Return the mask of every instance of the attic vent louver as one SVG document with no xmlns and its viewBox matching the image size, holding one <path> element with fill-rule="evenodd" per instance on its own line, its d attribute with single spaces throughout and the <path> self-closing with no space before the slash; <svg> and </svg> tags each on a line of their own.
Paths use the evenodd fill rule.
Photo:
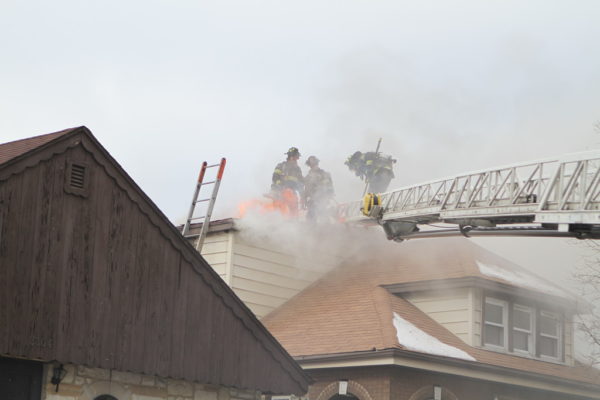
<svg viewBox="0 0 600 400">
<path fill-rule="evenodd" d="M 80 165 L 76 164 L 72 164 L 71 168 L 70 183 L 71 187 L 79 189 L 84 189 L 85 185 L 85 166 Z"/>
<path fill-rule="evenodd" d="M 92 168 L 87 164 L 80 161 L 72 162 L 74 161 L 68 161 L 64 177 L 64 190 L 70 194 L 83 197 L 87 197 L 89 194 Z"/>
</svg>

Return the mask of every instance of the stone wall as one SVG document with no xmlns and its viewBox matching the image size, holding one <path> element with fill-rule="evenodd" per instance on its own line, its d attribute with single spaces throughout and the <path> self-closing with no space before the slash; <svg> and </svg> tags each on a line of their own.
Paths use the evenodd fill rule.
<svg viewBox="0 0 600 400">
<path fill-rule="evenodd" d="M 56 386 L 51 383 L 52 372 L 54 364 L 46 364 L 44 368 L 44 386 L 41 400 L 93 400 L 102 395 L 110 395 L 119 400 L 261 400 L 261 393 L 255 391 L 241 390 L 220 386 L 199 384 L 190 382 L 132 373 L 73 365 L 65 365 L 66 375 L 60 384 L 56 393 Z"/>
</svg>

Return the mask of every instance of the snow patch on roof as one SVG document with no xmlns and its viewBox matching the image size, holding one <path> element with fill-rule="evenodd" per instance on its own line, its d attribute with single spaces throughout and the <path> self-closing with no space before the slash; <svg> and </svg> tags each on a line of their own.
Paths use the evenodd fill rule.
<svg viewBox="0 0 600 400">
<path fill-rule="evenodd" d="M 459 349 L 441 342 L 436 338 L 421 330 L 394 312 L 393 315 L 393 325 L 396 328 L 398 343 L 408 350 L 442 356 L 455 358 L 472 361 L 477 361 L 467 353 Z"/>
<path fill-rule="evenodd" d="M 540 279 L 535 276 L 524 271 L 514 270 L 509 270 L 493 264 L 486 264 L 480 261 L 476 261 L 478 267 L 481 273 L 486 276 L 503 280 L 513 285 L 530 289 L 565 298 L 573 297 L 569 293 Z"/>
</svg>

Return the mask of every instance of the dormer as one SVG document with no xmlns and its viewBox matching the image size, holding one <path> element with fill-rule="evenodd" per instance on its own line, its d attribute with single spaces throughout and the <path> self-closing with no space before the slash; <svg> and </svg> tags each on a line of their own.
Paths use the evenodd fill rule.
<svg viewBox="0 0 600 400">
<path fill-rule="evenodd" d="M 577 304 L 573 296 L 540 278 L 521 269 L 513 270 L 493 264 L 480 264 L 480 276 L 384 285 L 389 291 L 406 299 L 430 317 L 469 345 L 496 352 L 545 361 L 570 365 L 574 365 L 573 336 L 573 316 L 577 310 Z"/>
</svg>

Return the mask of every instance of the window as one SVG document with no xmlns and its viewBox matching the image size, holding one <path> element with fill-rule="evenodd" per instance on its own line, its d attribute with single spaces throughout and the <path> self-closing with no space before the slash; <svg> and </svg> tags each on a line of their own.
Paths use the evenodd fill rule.
<svg viewBox="0 0 600 400">
<path fill-rule="evenodd" d="M 486 346 L 491 346 L 505 349 L 507 345 L 507 332 L 506 328 L 507 324 L 507 302 L 493 298 L 486 297 L 484 307 L 484 342 Z"/>
<path fill-rule="evenodd" d="M 515 304 L 513 305 L 512 332 L 512 340 L 513 350 L 516 352 L 520 352 L 534 355 L 533 337 L 534 327 L 534 310 L 530 307 Z"/>
<path fill-rule="evenodd" d="M 483 305 L 483 345 L 493 350 L 511 352 L 511 353 L 550 360 L 562 361 L 563 353 L 562 348 L 563 344 L 562 329 L 563 320 L 561 314 L 540 309 L 536 307 L 513 302 L 509 299 L 502 299 L 486 296 Z"/>
<path fill-rule="evenodd" d="M 557 314 L 541 310 L 539 319 L 540 325 L 540 355 L 543 357 L 548 357 L 556 359 L 561 357 L 559 344 L 561 340 L 560 318 Z"/>
</svg>

